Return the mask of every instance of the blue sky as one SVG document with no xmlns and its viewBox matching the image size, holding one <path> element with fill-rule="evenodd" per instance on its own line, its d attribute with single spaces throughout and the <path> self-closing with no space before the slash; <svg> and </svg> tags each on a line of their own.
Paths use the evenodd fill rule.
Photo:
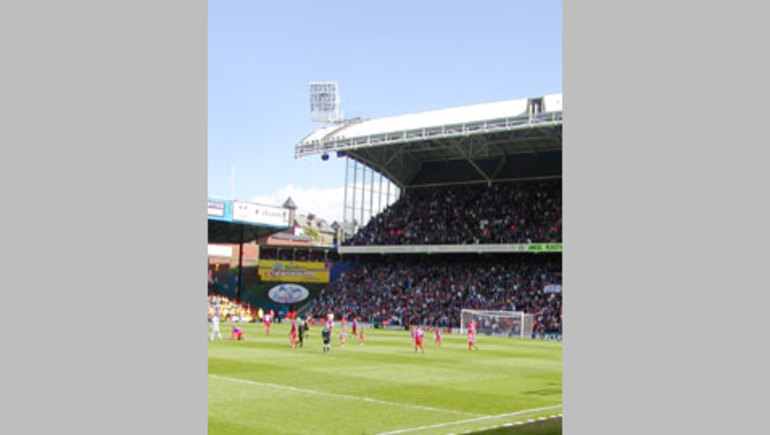
<svg viewBox="0 0 770 435">
<path fill-rule="evenodd" d="M 306 135 L 321 125 L 310 122 L 308 82 L 331 80 L 339 83 L 342 111 L 346 117 L 374 118 L 448 107 L 530 97 L 562 91 L 562 34 L 561 1 L 391 1 L 387 2 L 303 1 L 270 2 L 209 0 L 208 27 L 208 195 L 230 198 L 232 166 L 234 170 L 234 198 L 278 205 L 290 194 L 302 213 L 312 212 L 331 220 L 341 217 L 344 160 L 332 157 L 325 163 L 317 156 L 294 159 L 294 145 Z"/>
</svg>

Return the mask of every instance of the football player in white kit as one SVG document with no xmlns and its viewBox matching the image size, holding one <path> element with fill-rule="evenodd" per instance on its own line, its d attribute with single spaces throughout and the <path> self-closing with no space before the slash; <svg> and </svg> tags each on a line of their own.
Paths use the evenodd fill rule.
<svg viewBox="0 0 770 435">
<path fill-rule="evenodd" d="M 222 339 L 220 331 L 220 326 L 219 328 L 220 320 L 218 314 L 214 314 L 211 319 L 211 328 L 210 341 L 214 342 L 214 340 L 215 333 L 219 341 L 223 340 Z"/>
</svg>

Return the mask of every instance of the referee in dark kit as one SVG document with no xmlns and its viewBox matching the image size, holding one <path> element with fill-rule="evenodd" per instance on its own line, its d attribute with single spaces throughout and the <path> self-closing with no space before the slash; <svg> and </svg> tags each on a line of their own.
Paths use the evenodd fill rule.
<svg viewBox="0 0 770 435">
<path fill-rule="evenodd" d="M 322 332 L 322 336 L 324 348 L 324 354 L 330 353 L 330 345 L 331 331 L 327 328 L 325 327 Z"/>
</svg>

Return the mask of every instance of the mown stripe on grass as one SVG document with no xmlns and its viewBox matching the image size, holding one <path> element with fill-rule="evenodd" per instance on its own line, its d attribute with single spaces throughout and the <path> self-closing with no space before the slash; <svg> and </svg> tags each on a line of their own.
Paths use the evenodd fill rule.
<svg viewBox="0 0 770 435">
<path fill-rule="evenodd" d="M 449 409 L 432 407 L 400 402 L 393 402 L 359 396 L 348 395 L 305 389 L 284 385 L 260 382 L 237 378 L 221 376 L 214 374 L 209 374 L 209 376 L 218 379 L 247 384 L 286 390 L 301 393 L 346 399 L 359 400 L 371 403 L 375 403 L 392 406 L 398 406 L 429 411 L 451 413 L 474 416 L 482 416 L 482 414 L 473 413 Z"/>
<path fill-rule="evenodd" d="M 432 429 L 469 423 L 499 418 L 505 418 L 542 411 L 561 408 L 562 404 L 519 411 L 511 413 L 503 414 L 482 416 L 476 418 L 437 424 L 412 428 L 406 428 L 377 434 L 380 435 L 392 435 L 423 430 Z"/>
</svg>

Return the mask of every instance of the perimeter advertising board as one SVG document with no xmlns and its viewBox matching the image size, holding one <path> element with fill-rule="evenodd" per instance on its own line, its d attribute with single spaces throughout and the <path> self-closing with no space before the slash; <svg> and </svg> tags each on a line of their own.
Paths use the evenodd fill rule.
<svg viewBox="0 0 770 435">
<path fill-rule="evenodd" d="M 562 243 L 552 243 L 548 244 L 538 243 L 536 244 L 529 244 L 525 245 L 527 252 L 562 252 Z"/>
</svg>

